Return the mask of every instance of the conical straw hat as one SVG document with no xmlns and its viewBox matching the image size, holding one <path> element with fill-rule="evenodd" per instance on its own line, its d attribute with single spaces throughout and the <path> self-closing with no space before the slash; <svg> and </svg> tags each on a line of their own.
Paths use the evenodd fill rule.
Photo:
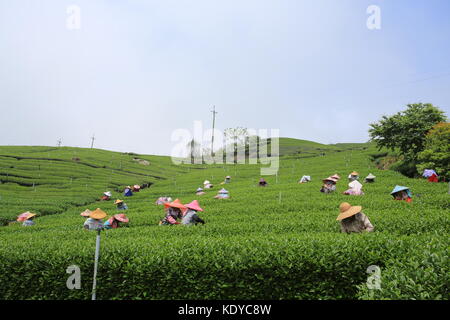
<svg viewBox="0 0 450 320">
<path fill-rule="evenodd" d="M 27 220 L 37 215 L 34 213 L 29 213 L 25 219 L 26 220 Z"/>
<path fill-rule="evenodd" d="M 28 210 L 27 212 L 25 212 L 19 215 L 17 219 L 18 222 L 22 222 L 26 220 L 26 219 L 30 213 Z"/>
<path fill-rule="evenodd" d="M 369 175 L 365 178 L 370 180 L 372 179 L 375 179 L 377 177 L 375 176 L 371 173 L 369 173 Z"/>
<path fill-rule="evenodd" d="M 114 203 L 114 204 L 118 204 L 123 202 L 123 200 L 117 199 Z"/>
<path fill-rule="evenodd" d="M 127 223 L 129 222 L 129 218 L 124 214 L 117 214 L 113 216 L 114 218 L 115 219 L 121 222 Z"/>
<path fill-rule="evenodd" d="M 199 205 L 199 204 L 197 200 L 194 200 L 190 203 L 185 205 L 185 207 L 196 211 L 203 211 L 203 210 Z"/>
<path fill-rule="evenodd" d="M 92 211 L 88 209 L 87 209 L 79 214 L 84 217 L 89 217 Z"/>
<path fill-rule="evenodd" d="M 410 189 L 408 187 L 396 185 L 391 193 L 391 195 L 401 191 L 408 190 Z"/>
<path fill-rule="evenodd" d="M 353 176 L 357 176 L 360 174 L 358 172 L 354 171 L 349 174 Z"/>
<path fill-rule="evenodd" d="M 97 209 L 92 212 L 91 211 L 90 218 L 92 218 L 97 220 L 105 218 L 107 215 L 104 211 L 99 208 L 97 208 Z"/>
<path fill-rule="evenodd" d="M 359 182 L 355 180 L 355 181 L 350 182 L 348 185 L 351 189 L 361 190 L 362 186 L 363 185 Z"/>
<path fill-rule="evenodd" d="M 174 201 L 169 203 L 165 203 L 164 205 L 166 208 L 169 207 L 177 208 L 182 209 L 186 209 L 186 206 L 183 205 L 179 199 L 175 199 Z"/>
<path fill-rule="evenodd" d="M 395 198 L 395 195 L 394 194 L 401 191 L 406 191 L 406 192 L 408 196 L 408 197 L 412 197 L 412 194 L 409 188 L 408 187 L 396 185 L 391 193 L 391 196 L 392 194 Z"/>
<path fill-rule="evenodd" d="M 339 207 L 340 213 L 337 218 L 336 220 L 342 220 L 346 218 L 350 217 L 360 212 L 362 208 L 361 206 L 352 206 L 348 203 L 346 202 L 342 202 Z"/>
</svg>

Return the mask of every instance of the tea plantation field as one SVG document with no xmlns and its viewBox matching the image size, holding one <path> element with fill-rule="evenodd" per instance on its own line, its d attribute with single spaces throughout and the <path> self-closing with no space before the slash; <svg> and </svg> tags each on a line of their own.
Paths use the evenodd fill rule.
<svg viewBox="0 0 450 320">
<path fill-rule="evenodd" d="M 101 254 L 97 284 L 97 299 L 449 299 L 449 197 L 447 184 L 407 178 L 396 172 L 376 170 L 369 160 L 369 154 L 376 152 L 372 145 L 352 144 L 325 146 L 285 140 L 279 150 L 287 150 L 281 160 L 278 176 L 266 176 L 269 186 L 265 188 L 256 187 L 260 176 L 260 165 L 173 165 L 168 157 L 140 156 L 88 149 L 37 147 L 0 147 L 0 192 L 1 216 L 8 220 L 27 210 L 39 213 L 35 226 L 23 228 L 18 222 L 0 228 L 0 299 L 90 299 L 96 233 L 82 230 L 83 218 L 78 214 L 85 209 L 101 208 L 111 215 L 117 212 L 112 202 L 94 202 L 105 189 L 112 189 L 114 196 L 122 198 L 119 192 L 126 184 L 153 183 L 151 187 L 124 199 L 130 209 L 126 211 L 131 221 L 127 227 L 102 232 Z M 180 226 L 160 227 L 157 222 L 164 216 L 163 208 L 154 204 L 157 198 L 165 195 L 180 199 L 184 203 L 197 199 L 205 211 L 199 214 L 207 224 L 193 227 Z M 373 233 L 347 235 L 341 233 L 337 219 L 339 204 L 344 201 L 360 206 L 376 228 Z M 341 193 L 347 189 L 346 175 L 355 169 L 364 178 L 370 171 L 378 177 L 376 183 L 363 185 L 364 196 L 346 196 Z M 81 290 L 70 290 L 66 288 L 67 267 L 74 264 L 81 268 Z M 409 186 L 413 194 L 413 203 L 394 201 L 389 193 L 396 184 Z M 373 264 L 381 269 L 381 290 L 368 290 L 366 269 Z M 336 193 L 328 195 L 319 192 L 322 179 L 335 173 L 341 176 Z M 232 198 L 224 200 L 213 199 L 226 175 L 232 176 L 232 183 L 225 185 Z M 195 190 L 208 180 L 216 185 L 203 196 L 195 196 Z M 305 184 L 296 183 L 303 174 L 312 176 L 312 182 Z M 134 156 L 150 161 L 150 165 L 145 166 L 133 161 Z"/>
<path fill-rule="evenodd" d="M 179 172 L 184 172 L 182 168 L 173 164 L 168 157 L 156 156 L 144 156 L 93 149 L 72 148 L 64 147 L 13 147 L 0 147 L 0 205 L 0 225 L 4 222 L 15 218 L 18 212 L 29 211 L 36 212 L 42 215 L 60 213 L 71 207 L 85 205 L 94 201 L 102 196 L 104 191 L 119 192 L 127 185 L 142 184 L 151 184 L 156 181 L 164 179 Z M 137 160 L 149 161 L 150 165 L 140 164 Z"/>
</svg>

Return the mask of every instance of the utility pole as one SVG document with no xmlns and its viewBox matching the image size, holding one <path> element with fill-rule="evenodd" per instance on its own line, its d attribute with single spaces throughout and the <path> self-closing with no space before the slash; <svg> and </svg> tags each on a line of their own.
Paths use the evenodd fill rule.
<svg viewBox="0 0 450 320">
<path fill-rule="evenodd" d="M 57 142 L 57 146 L 60 147 L 62 142 L 61 137 Z"/>
<path fill-rule="evenodd" d="M 91 138 L 92 142 L 91 140 L 91 148 L 93 148 L 95 137 L 95 133 Z"/>
<path fill-rule="evenodd" d="M 214 157 L 214 149 L 213 151 L 214 137 L 215 121 L 215 116 L 218 112 L 215 111 L 215 106 L 213 106 L 213 110 L 211 112 L 213 113 L 213 117 L 212 132 L 211 150 L 211 156 Z"/>
</svg>

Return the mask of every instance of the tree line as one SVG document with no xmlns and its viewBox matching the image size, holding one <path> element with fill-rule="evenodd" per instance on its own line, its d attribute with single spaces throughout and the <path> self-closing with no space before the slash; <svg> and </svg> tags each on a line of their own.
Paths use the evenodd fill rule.
<svg viewBox="0 0 450 320">
<path fill-rule="evenodd" d="M 411 177 L 419 175 L 425 169 L 434 169 L 442 179 L 450 179 L 450 123 L 447 122 L 446 113 L 430 103 L 417 103 L 415 104 L 408 104 L 406 109 L 390 116 L 383 116 L 378 122 L 370 124 L 369 134 L 372 141 L 376 143 L 379 149 L 386 148 L 398 155 L 398 161 L 394 164 L 394 168 L 404 174 Z"/>
</svg>

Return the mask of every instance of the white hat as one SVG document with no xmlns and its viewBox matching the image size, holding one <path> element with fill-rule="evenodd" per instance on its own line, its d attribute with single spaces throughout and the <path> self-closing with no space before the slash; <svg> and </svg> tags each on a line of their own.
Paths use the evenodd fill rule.
<svg viewBox="0 0 450 320">
<path fill-rule="evenodd" d="M 377 177 L 375 176 L 371 173 L 369 173 L 369 175 L 365 178 L 368 179 L 374 179 Z"/>
</svg>

